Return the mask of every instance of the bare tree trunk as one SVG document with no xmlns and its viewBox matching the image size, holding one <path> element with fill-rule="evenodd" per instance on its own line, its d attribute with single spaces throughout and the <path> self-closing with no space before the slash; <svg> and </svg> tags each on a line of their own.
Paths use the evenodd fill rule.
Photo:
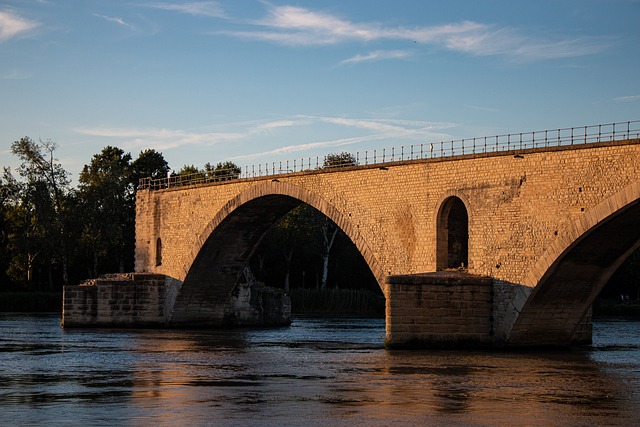
<svg viewBox="0 0 640 427">
<path fill-rule="evenodd" d="M 291 260 L 293 252 L 293 248 L 291 248 L 287 253 L 286 249 L 284 252 L 286 263 L 285 261 L 286 266 L 286 270 L 284 284 L 284 289 L 286 293 L 289 293 L 290 285 L 290 270 Z"/>
<path fill-rule="evenodd" d="M 329 228 L 330 222 L 328 218 L 325 218 L 325 222 L 322 229 L 323 233 L 324 242 L 323 263 L 322 277 L 321 284 L 321 289 L 326 289 L 327 280 L 329 263 L 329 257 L 331 248 L 333 244 L 338 231 L 337 226 L 333 226 L 335 227 L 330 238 L 329 235 Z"/>
</svg>

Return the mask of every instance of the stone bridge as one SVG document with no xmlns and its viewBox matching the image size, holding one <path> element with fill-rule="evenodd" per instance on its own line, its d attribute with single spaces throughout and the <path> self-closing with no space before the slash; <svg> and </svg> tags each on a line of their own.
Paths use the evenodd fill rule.
<svg viewBox="0 0 640 427">
<path fill-rule="evenodd" d="M 605 283 L 625 259 L 640 246 L 640 142 L 635 137 L 587 144 L 532 148 L 389 162 L 156 189 L 138 190 L 136 213 L 136 273 L 164 274 L 180 285 L 173 309 L 165 321 L 172 325 L 222 325 L 232 292 L 245 280 L 243 270 L 266 231 L 282 216 L 301 203 L 309 204 L 334 221 L 355 244 L 376 278 L 387 300 L 387 344 L 392 345 L 470 343 L 496 346 L 563 345 L 590 340 L 590 307 Z"/>
<path fill-rule="evenodd" d="M 365 259 L 386 298 L 387 345 L 392 346 L 563 346 L 591 341 L 591 305 L 612 274 L 631 253 L 640 247 L 640 140 L 627 121 L 626 132 L 616 132 L 616 124 L 605 133 L 599 125 L 593 135 L 585 129 L 558 130 L 556 144 L 546 133 L 533 133 L 528 148 L 522 134 L 504 136 L 502 146 L 487 144 L 487 138 L 445 143 L 436 147 L 410 147 L 411 153 L 384 152 L 371 163 L 366 155 L 358 158 L 359 166 L 318 169 L 303 165 L 294 173 L 275 173 L 275 165 L 266 176 L 251 176 L 246 172 L 238 179 L 204 183 L 179 182 L 175 179 L 146 180 L 138 190 L 136 209 L 136 274 L 136 287 L 119 278 L 94 282 L 92 286 L 65 287 L 63 322 L 64 326 L 220 326 L 254 303 L 257 293 L 246 274 L 246 266 L 265 232 L 282 216 L 303 202 L 325 214 L 345 232 Z M 256 312 L 241 314 L 248 325 Z"/>
</svg>

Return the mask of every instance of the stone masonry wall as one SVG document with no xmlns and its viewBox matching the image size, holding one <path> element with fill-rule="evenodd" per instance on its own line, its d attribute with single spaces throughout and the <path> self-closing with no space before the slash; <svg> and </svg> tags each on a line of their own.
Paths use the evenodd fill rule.
<svg viewBox="0 0 640 427">
<path fill-rule="evenodd" d="M 259 186 L 268 187 L 268 192 L 286 194 L 281 188 L 296 188 L 313 197 L 309 202 L 326 205 L 334 209 L 355 243 L 366 247 L 385 275 L 406 274 L 435 271 L 436 259 L 435 246 L 437 211 L 447 197 L 459 196 L 465 204 L 469 215 L 469 272 L 493 277 L 520 285 L 532 264 L 557 237 L 559 231 L 593 206 L 613 195 L 640 177 L 640 144 L 618 142 L 571 149 L 561 147 L 545 151 L 531 150 L 516 158 L 512 152 L 391 164 L 386 168 L 354 168 L 350 170 L 280 176 L 276 183 L 270 178 L 252 181 L 241 181 L 138 193 L 136 231 L 136 271 L 161 273 L 183 280 L 201 244 L 209 237 L 202 234 L 212 219 L 230 200 Z M 157 238 L 162 240 L 162 265 L 155 266 Z"/>
<path fill-rule="evenodd" d="M 389 347 L 465 347 L 463 348 L 490 346 L 492 342 L 492 329 L 493 325 L 492 310 L 493 291 L 491 278 L 475 276 L 454 272 L 442 272 L 422 275 L 390 276 L 387 279 L 388 294 L 386 316 L 387 339 L 385 344 Z"/>
<path fill-rule="evenodd" d="M 136 271 L 166 274 L 178 280 L 184 280 L 198 252 L 221 217 L 232 214 L 237 205 L 262 195 L 279 194 L 292 196 L 319 209 L 337 223 L 357 246 L 372 269 L 382 289 L 387 275 L 411 274 L 435 271 L 438 212 L 443 203 L 451 196 L 459 197 L 466 205 L 469 221 L 468 273 L 493 277 L 502 287 L 501 294 L 515 300 L 494 302 L 500 321 L 509 322 L 528 293 L 517 289 L 535 284 L 524 281 L 536 262 L 563 234 L 563 230 L 595 206 L 638 180 L 640 175 L 640 145 L 637 140 L 568 147 L 559 147 L 425 160 L 294 174 L 154 191 L 138 191 L 136 229 Z M 161 264 L 155 250 L 162 247 Z"/>
<path fill-rule="evenodd" d="M 90 281 L 80 286 L 65 286 L 63 300 L 63 327 L 161 327 L 166 326 L 170 312 L 166 307 L 167 303 L 171 305 L 173 301 L 167 301 L 167 297 L 177 285 L 170 280 L 166 281 L 164 276 L 158 275 L 149 275 L 130 274 L 112 277 L 107 277 Z"/>
</svg>

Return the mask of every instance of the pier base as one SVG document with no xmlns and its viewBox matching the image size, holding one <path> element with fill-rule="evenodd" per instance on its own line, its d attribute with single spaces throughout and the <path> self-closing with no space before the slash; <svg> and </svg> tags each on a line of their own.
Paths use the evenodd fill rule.
<svg viewBox="0 0 640 427">
<path fill-rule="evenodd" d="M 490 347 L 492 342 L 492 278 L 472 275 L 462 272 L 446 271 L 421 274 L 388 276 L 386 280 L 386 346 L 390 348 L 459 348 Z"/>
<path fill-rule="evenodd" d="M 178 327 L 185 328 L 193 327 L 254 326 L 281 326 L 290 324 L 291 306 L 289 296 L 258 283 L 237 285 L 227 301 L 222 302 L 223 311 L 221 320 L 214 319 L 204 322 L 199 318 L 195 321 L 173 322 L 175 303 L 182 283 L 165 275 L 144 273 L 126 273 L 102 276 L 98 279 L 90 280 L 78 286 L 64 286 L 62 326 L 66 328 L 73 327 L 100 327 L 111 328 L 120 327 L 153 328 Z"/>
</svg>

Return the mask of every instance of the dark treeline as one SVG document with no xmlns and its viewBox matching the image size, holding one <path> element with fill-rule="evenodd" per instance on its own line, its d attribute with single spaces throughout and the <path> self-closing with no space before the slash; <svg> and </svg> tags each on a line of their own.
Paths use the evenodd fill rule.
<svg viewBox="0 0 640 427">
<path fill-rule="evenodd" d="M 14 172 L 6 166 L 0 180 L 0 291 L 59 291 L 64 284 L 72 284 L 107 273 L 134 271 L 135 196 L 137 183 L 143 177 L 165 178 L 171 169 L 161 153 L 151 149 L 140 152 L 136 159 L 121 149 L 109 146 L 93 156 L 80 173 L 77 187 L 72 187 L 69 175 L 55 157 L 56 144 L 51 141 L 35 141 L 26 137 L 12 144 L 11 151 L 22 163 Z M 252 261 L 251 268 L 256 279 L 274 287 L 340 288 L 366 288 L 378 292 L 376 282 L 363 259 L 345 234 L 325 216 L 307 205 L 302 205 L 287 215 L 268 232 Z M 231 162 L 208 164 L 203 169 L 187 164 L 175 175 L 195 178 L 199 176 L 232 179 L 239 177 L 239 168 Z M 356 163 L 350 155 L 343 153 L 327 156 L 324 167 Z"/>
<path fill-rule="evenodd" d="M 12 143 L 11 151 L 22 162 L 15 172 L 5 167 L 0 182 L 0 224 L 2 228 L 0 239 L 0 289 L 51 291 L 60 289 L 63 284 L 72 284 L 104 273 L 133 271 L 136 184 L 140 178 L 149 176 L 158 177 L 166 176 L 169 168 L 162 155 L 154 150 L 144 150 L 134 161 L 131 155 L 118 148 L 109 146 L 91 158 L 79 175 L 77 188 L 71 187 L 69 174 L 55 157 L 56 144 L 50 140 L 37 142 L 27 137 Z"/>
</svg>

